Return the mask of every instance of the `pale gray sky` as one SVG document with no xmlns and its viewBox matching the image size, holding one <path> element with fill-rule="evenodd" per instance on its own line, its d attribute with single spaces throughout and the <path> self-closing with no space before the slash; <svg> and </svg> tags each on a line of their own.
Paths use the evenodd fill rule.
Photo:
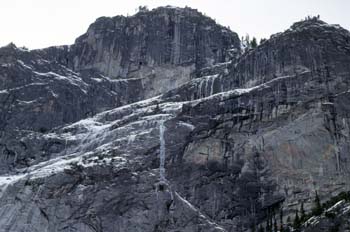
<svg viewBox="0 0 350 232">
<path fill-rule="evenodd" d="M 99 16 L 131 15 L 135 13 L 135 9 L 140 5 L 146 5 L 150 8 L 167 5 L 180 6 L 187 6 L 195 8 L 213 18 L 219 23 L 230 28 L 242 37 L 247 33 L 258 38 L 268 38 L 271 34 L 286 30 L 294 22 L 304 18 L 308 15 L 321 15 L 321 19 L 333 24 L 339 24 L 349 30 L 350 26 L 350 0 L 0 0 L 0 46 L 13 42 L 18 46 L 25 46 L 31 49 L 55 45 L 72 44 L 77 37 L 85 32 L 90 24 Z"/>
</svg>

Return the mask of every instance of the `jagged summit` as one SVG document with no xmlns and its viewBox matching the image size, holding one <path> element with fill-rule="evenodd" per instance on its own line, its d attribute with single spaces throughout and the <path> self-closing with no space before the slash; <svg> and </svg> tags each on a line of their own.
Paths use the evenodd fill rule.
<svg viewBox="0 0 350 232">
<path fill-rule="evenodd" d="M 20 87 L 31 93 L 24 96 L 19 95 L 14 103 L 6 102 L 9 108 L 18 109 L 11 111 L 11 117 L 4 119 L 0 126 L 5 127 L 17 127 L 38 131 L 45 131 L 64 123 L 72 122 L 101 111 L 158 95 L 184 84 L 191 79 L 192 74 L 204 67 L 231 60 L 230 48 L 240 49 L 240 42 L 236 33 L 229 31 L 194 9 L 184 8 L 160 7 L 150 11 L 143 9 L 132 17 L 117 16 L 112 18 L 104 17 L 98 19 L 91 25 L 86 33 L 78 38 L 73 45 L 65 46 L 54 46 L 44 49 L 25 51 L 10 45 L 0 49 L 0 60 L 3 64 L 2 69 L 11 78 L 6 78 L 0 85 L 6 100 L 5 94 L 16 95 L 20 91 Z M 27 118 L 19 119 L 22 110 L 36 106 L 36 112 L 28 113 Z M 77 80 L 80 84 L 66 87 L 71 92 L 63 91 L 61 82 L 74 84 Z M 38 86 L 42 86 L 41 90 L 30 91 Z M 8 115 L 9 109 L 4 109 L 3 115 Z M 48 108 L 51 116 L 43 114 Z M 50 97 L 40 98 L 41 95 Z M 71 109 L 71 105 L 76 106 Z"/>
<path fill-rule="evenodd" d="M 144 93 L 145 97 L 151 97 L 175 88 L 189 81 L 192 74 L 205 67 L 229 61 L 232 57 L 230 50 L 234 49 L 239 52 L 240 48 L 240 41 L 237 34 L 223 27 L 208 17 L 191 8 L 160 7 L 152 10 L 144 9 L 132 16 L 128 17 L 121 16 L 100 18 L 90 25 L 86 33 L 79 37 L 71 47 L 67 59 L 67 63 L 74 71 L 91 70 L 96 71 L 105 76 L 115 79 L 130 79 L 142 81 L 146 87 Z"/>
<path fill-rule="evenodd" d="M 2 47 L 5 48 L 11 49 L 15 49 L 18 47 L 12 42 L 10 42 L 10 43 Z"/>
<path fill-rule="evenodd" d="M 174 65 L 189 66 L 194 65 L 197 69 L 213 64 L 227 61 L 230 57 L 227 51 L 232 47 L 240 50 L 240 41 L 237 34 L 215 23 L 215 21 L 193 9 L 187 8 L 158 7 L 152 10 L 143 10 L 130 17 L 118 16 L 111 18 L 106 17 L 100 18 L 90 25 L 88 31 L 77 39 L 73 49 L 78 57 L 73 57 L 74 69 L 78 70 L 80 69 L 93 68 L 97 69 L 107 76 L 127 78 L 129 76 L 135 77 L 138 71 L 146 67 L 157 67 L 165 65 Z"/>
<path fill-rule="evenodd" d="M 10 54 L 14 54 L 18 52 L 28 52 L 28 49 L 27 49 L 23 47 L 18 47 L 12 42 L 2 47 L 0 47 L 0 56 L 3 57 L 4 57 Z"/>
<path fill-rule="evenodd" d="M 315 16 L 311 17 L 309 16 L 304 19 L 294 23 L 293 24 L 290 28 L 293 29 L 308 27 L 313 26 L 321 26 L 327 24 L 327 23 L 321 20 L 319 16 Z"/>
<path fill-rule="evenodd" d="M 320 16 L 316 16 L 312 17 L 308 17 L 303 20 L 300 21 L 295 23 L 291 26 L 289 30 L 299 32 L 305 31 L 324 32 L 333 32 L 342 34 L 346 34 L 350 35 L 349 31 L 343 28 L 338 24 L 330 24 L 320 19 Z"/>
<path fill-rule="evenodd" d="M 179 7 L 173 6 L 167 5 L 169 6 L 163 6 L 155 8 L 154 8 L 150 10 L 149 9 L 140 7 L 139 12 L 132 16 L 133 17 L 143 16 L 147 16 L 151 14 L 160 14 L 165 16 L 178 15 L 182 17 L 196 17 L 201 19 L 202 20 L 206 21 L 206 23 L 210 22 L 212 24 L 216 24 L 215 20 L 204 14 L 197 9 L 196 9 L 189 7 Z M 227 28 L 222 26 L 222 27 L 227 29 Z"/>
<path fill-rule="evenodd" d="M 126 16 L 120 15 L 109 17 L 107 17 L 103 16 L 96 19 L 96 22 L 99 21 L 111 19 L 114 20 L 118 20 L 121 18 L 139 17 L 143 17 L 148 16 L 152 14 L 161 14 L 165 16 L 167 15 L 176 14 L 184 16 L 198 17 L 205 18 L 214 22 L 216 21 L 211 18 L 207 16 L 206 16 L 201 12 L 196 9 L 189 7 L 181 7 L 166 5 L 168 6 L 162 6 L 151 9 L 145 6 L 141 6 L 138 8 L 138 12 L 130 16 L 128 15 Z"/>
</svg>

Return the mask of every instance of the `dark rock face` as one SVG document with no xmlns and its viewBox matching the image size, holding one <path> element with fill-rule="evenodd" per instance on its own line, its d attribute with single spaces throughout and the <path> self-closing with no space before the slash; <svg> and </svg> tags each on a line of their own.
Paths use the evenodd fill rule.
<svg viewBox="0 0 350 232">
<path fill-rule="evenodd" d="M 164 7 L 149 11 L 143 11 L 131 17 L 118 16 L 113 18 L 102 17 L 90 26 L 87 33 L 78 38 L 72 46 L 51 47 L 46 49 L 29 51 L 17 48 L 12 44 L 1 49 L 0 53 L 1 71 L 1 86 L 4 111 L 10 111 L 23 110 L 19 105 L 8 105 L 20 101 L 24 101 L 33 108 L 33 104 L 27 103 L 35 100 L 41 96 L 43 101 L 35 106 L 41 108 L 49 108 L 49 115 L 41 109 L 37 109 L 38 114 L 29 119 L 33 125 L 30 126 L 26 123 L 7 123 L 5 119 L 2 123 L 13 124 L 17 127 L 28 129 L 38 130 L 36 123 L 44 124 L 47 130 L 62 124 L 76 121 L 90 115 L 156 95 L 177 87 L 189 80 L 191 73 L 203 67 L 228 60 L 230 58 L 229 49 L 235 49 L 239 52 L 240 42 L 237 35 L 229 30 L 217 24 L 211 19 L 192 9 L 188 8 L 183 9 L 179 8 Z M 28 99 L 19 99 L 15 91 L 29 91 L 23 94 Z M 41 116 L 49 118 L 51 122 L 42 123 Z M 72 106 L 64 107 L 64 103 Z M 63 88 L 58 91 L 54 88 Z"/>
<path fill-rule="evenodd" d="M 13 61 L 1 64 L 1 106 L 2 130 L 8 128 L 12 129 L 17 128 L 44 132 L 56 126 L 75 121 L 108 109 L 114 106 L 124 105 L 141 99 L 137 94 L 139 85 L 138 81 L 125 82 L 102 77 L 99 73 L 85 72 L 77 73 L 66 67 L 61 65 L 54 60 L 47 60 L 33 52 L 24 51 L 14 47 L 6 47 L 2 49 L 8 51 L 8 55 L 5 53 L 7 57 L 13 57 Z M 129 98 L 129 88 L 136 92 Z M 27 113 L 25 118 L 23 112 Z"/>
<path fill-rule="evenodd" d="M 142 80 L 144 98 L 154 96 L 179 86 L 189 81 L 191 73 L 204 67 L 229 60 L 233 54 L 230 50 L 240 51 L 240 41 L 237 35 L 228 29 L 216 24 L 215 21 L 190 8 L 183 8 L 162 7 L 149 11 L 142 11 L 131 17 L 123 17 L 119 16 L 112 18 L 103 17 L 98 19 L 89 28 L 86 34 L 80 36 L 72 47 L 72 55 L 68 60 L 72 62 L 74 70 L 94 69 L 111 78 L 136 78 Z"/>
<path fill-rule="evenodd" d="M 315 18 L 296 23 L 287 31 L 273 36 L 261 45 L 237 58 L 235 53 L 239 48 L 237 36 L 192 9 L 166 8 L 140 12 L 132 17 L 99 18 L 72 46 L 51 48 L 27 52 L 10 45 L 0 50 L 1 72 L 1 123 L 2 129 L 0 149 L 2 173 L 0 177 L 0 231 L 77 231 L 248 231 L 259 226 L 269 227 L 282 209 L 284 214 L 283 223 L 304 202 L 306 211 L 311 208 L 315 191 L 324 199 L 349 189 L 349 145 L 350 33 L 340 27 L 327 24 Z M 165 181 L 159 181 L 160 142 L 165 140 Z M 159 126 L 164 121 L 165 129 L 164 137 L 160 136 Z M 322 228 L 328 219 L 322 219 L 315 228 Z M 176 84 L 170 84 L 173 78 L 178 78 Z"/>
<path fill-rule="evenodd" d="M 197 69 L 205 67 L 213 64 L 227 61 L 230 57 L 229 52 L 229 48 L 240 49 L 240 43 L 237 35 L 226 28 L 216 24 L 215 21 L 190 8 L 181 9 L 181 8 L 162 7 L 149 11 L 142 11 L 131 17 L 123 17 L 119 16 L 112 18 L 103 17 L 98 19 L 89 28 L 87 33 L 78 38 L 72 49 L 74 50 L 74 69 L 79 70 L 89 68 L 95 68 L 110 77 L 121 77 L 125 78 L 139 76 L 138 72 L 148 67 L 154 68 L 165 65 L 174 66 L 190 66 L 194 64 Z"/>
<path fill-rule="evenodd" d="M 0 128 L 3 133 L 1 143 L 7 153 L 19 155 L 6 155 L 2 163 L 4 171 L 15 163 L 26 165 L 38 154 L 18 143 L 18 138 L 31 131 L 44 133 L 55 127 L 74 122 L 103 111 L 151 97 L 177 87 L 189 80 L 192 73 L 204 66 L 228 60 L 233 55 L 228 53 L 229 48 L 239 51 L 239 40 L 237 35 L 229 30 L 217 24 L 211 19 L 190 8 L 185 9 L 164 7 L 145 12 L 141 12 L 131 17 L 100 18 L 88 28 L 87 33 L 78 38 L 72 46 L 51 47 L 46 49 L 29 51 L 18 48 L 12 44 L 0 49 Z M 24 153 L 23 149 L 27 150 L 23 156 L 25 160 L 16 160 Z M 45 150 L 39 153 L 52 153 Z M 28 157 L 27 152 L 32 153 Z"/>
</svg>

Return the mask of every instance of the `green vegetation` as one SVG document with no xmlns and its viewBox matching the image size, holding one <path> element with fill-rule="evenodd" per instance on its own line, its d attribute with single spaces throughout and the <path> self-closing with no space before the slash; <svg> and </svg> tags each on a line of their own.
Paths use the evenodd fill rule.
<svg viewBox="0 0 350 232">
<path fill-rule="evenodd" d="M 258 47 L 258 42 L 256 38 L 254 36 L 250 41 L 250 38 L 248 34 L 244 37 L 242 37 L 241 41 L 241 45 L 244 52 L 247 52 L 251 50 L 252 49 L 256 49 L 254 48 Z"/>
<path fill-rule="evenodd" d="M 301 224 L 302 221 L 300 219 L 298 214 L 298 210 L 296 210 L 295 216 L 293 224 L 293 228 L 298 229 L 300 228 Z"/>
<path fill-rule="evenodd" d="M 314 216 L 318 216 L 322 214 L 323 210 L 322 205 L 321 207 L 320 199 L 318 195 L 317 190 L 316 193 L 314 201 L 314 207 L 312 209 L 312 215 Z"/>
<path fill-rule="evenodd" d="M 254 36 L 250 42 L 250 45 L 252 49 L 256 48 L 258 45 L 257 41 L 255 37 Z"/>
<path fill-rule="evenodd" d="M 336 203 L 342 200 L 345 200 L 346 202 L 350 202 L 350 191 L 348 192 L 342 192 L 336 196 L 331 198 L 331 199 L 326 202 L 322 204 L 322 209 L 326 209 L 331 207 L 332 206 Z"/>
<path fill-rule="evenodd" d="M 305 213 L 304 206 L 303 202 L 302 204 L 301 202 L 300 211 L 300 218 L 297 209 L 296 214 L 293 223 L 293 228 L 298 230 L 307 220 L 314 216 L 320 216 L 324 211 L 325 213 L 325 217 L 333 219 L 337 216 L 332 212 L 325 212 L 325 209 L 326 210 L 334 205 L 338 202 L 342 200 L 345 200 L 346 202 L 350 202 L 350 191 L 348 192 L 341 192 L 341 193 L 322 204 L 321 204 L 319 196 L 317 192 L 315 194 L 314 204 L 312 209 L 310 213 L 309 214 Z M 334 227 L 334 231 L 337 231 L 338 227 Z M 290 217 L 287 221 L 288 222 L 290 221 Z"/>
<path fill-rule="evenodd" d="M 283 227 L 283 208 L 281 208 L 280 211 L 280 231 L 282 232 L 284 228 Z"/>
<path fill-rule="evenodd" d="M 302 201 L 300 209 L 300 219 L 301 221 L 305 221 L 306 215 L 304 208 L 304 204 Z"/>
<path fill-rule="evenodd" d="M 259 44 L 261 44 L 265 42 L 266 41 L 268 41 L 264 38 L 261 38 Z"/>
<path fill-rule="evenodd" d="M 316 191 L 311 212 L 307 213 L 304 207 L 304 202 L 301 203 L 299 209 L 296 209 L 294 218 L 289 216 L 287 218 L 285 222 L 283 221 L 284 213 L 283 209 L 279 204 L 279 208 L 271 209 L 273 208 L 267 209 L 267 215 L 265 227 L 260 224 L 258 228 L 255 229 L 259 232 L 273 232 L 277 231 L 282 232 L 289 232 L 292 227 L 296 231 L 300 231 L 304 223 L 312 217 L 321 215 L 324 213 L 324 216 L 331 219 L 336 219 L 335 213 L 331 212 L 324 212 L 341 200 L 345 200 L 346 202 L 350 202 L 350 191 L 348 192 L 343 192 L 325 202 L 326 203 L 321 204 L 320 197 Z M 337 223 L 331 228 L 332 232 L 335 232 L 339 230 L 339 223 Z M 279 218 L 277 217 L 279 212 Z"/>
<path fill-rule="evenodd" d="M 274 231 L 277 232 L 278 231 L 277 222 L 275 218 L 274 221 L 274 225 L 273 223 L 274 229 Z"/>
</svg>

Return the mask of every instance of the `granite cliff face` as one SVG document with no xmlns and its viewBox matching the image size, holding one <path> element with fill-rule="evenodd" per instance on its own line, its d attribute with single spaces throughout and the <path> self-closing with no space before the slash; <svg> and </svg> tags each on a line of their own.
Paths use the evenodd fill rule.
<svg viewBox="0 0 350 232">
<path fill-rule="evenodd" d="M 143 10 L 131 17 L 116 16 L 112 18 L 102 17 L 98 19 L 91 25 L 86 33 L 78 38 L 70 50 L 65 62 L 76 71 L 91 69 L 96 70 L 100 73 L 111 78 L 136 79 L 141 81 L 143 89 L 141 94 L 145 98 L 154 96 L 179 86 L 189 81 L 191 72 L 211 65 L 228 61 L 240 52 L 240 41 L 237 34 L 217 24 L 211 19 L 196 10 L 189 8 L 160 7 L 151 11 Z"/>
<path fill-rule="evenodd" d="M 35 156 L 40 155 L 23 144 L 18 147 L 18 138 L 33 132 L 48 132 L 52 128 L 77 121 L 103 111 L 158 95 L 181 85 L 190 79 L 190 75 L 204 66 L 228 60 L 240 51 L 240 42 L 237 35 L 226 28 L 216 24 L 213 20 L 190 8 L 183 9 L 168 7 L 163 7 L 150 11 L 142 11 L 131 17 L 100 18 L 88 28 L 87 33 L 78 38 L 75 44 L 70 46 L 52 47 L 46 49 L 29 51 L 18 48 L 12 44 L 6 47 L 1 48 L 0 55 L 1 68 L 0 116 L 1 120 L 0 127 L 3 132 L 2 143 L 6 152 L 12 154 L 2 157 L 3 161 L 0 165 L 5 170 L 17 164 L 25 166 L 35 160 Z M 17 154 L 23 154 L 23 161 Z"/>
<path fill-rule="evenodd" d="M 294 216 L 302 201 L 307 211 L 311 209 L 316 190 L 323 201 L 343 191 L 349 191 L 350 81 L 350 34 L 347 30 L 314 18 L 296 23 L 283 33 L 276 34 L 256 48 L 241 54 L 238 36 L 195 10 L 184 8 L 160 7 L 151 11 L 144 10 L 130 17 L 99 18 L 73 45 L 28 51 L 10 45 L 0 49 L 0 103 L 1 130 L 0 145 L 1 172 L 0 181 L 0 231 L 234 231 L 250 231 L 260 226 L 271 227 L 272 221 L 283 212 L 282 222 L 286 229 L 288 216 Z M 324 224 L 322 217 L 305 226 L 306 231 L 316 231 Z M 161 178 L 163 163 L 160 154 L 165 154 L 165 177 Z M 159 128 L 164 125 L 164 134 Z M 346 231 L 346 223 L 341 228 Z"/>
</svg>

